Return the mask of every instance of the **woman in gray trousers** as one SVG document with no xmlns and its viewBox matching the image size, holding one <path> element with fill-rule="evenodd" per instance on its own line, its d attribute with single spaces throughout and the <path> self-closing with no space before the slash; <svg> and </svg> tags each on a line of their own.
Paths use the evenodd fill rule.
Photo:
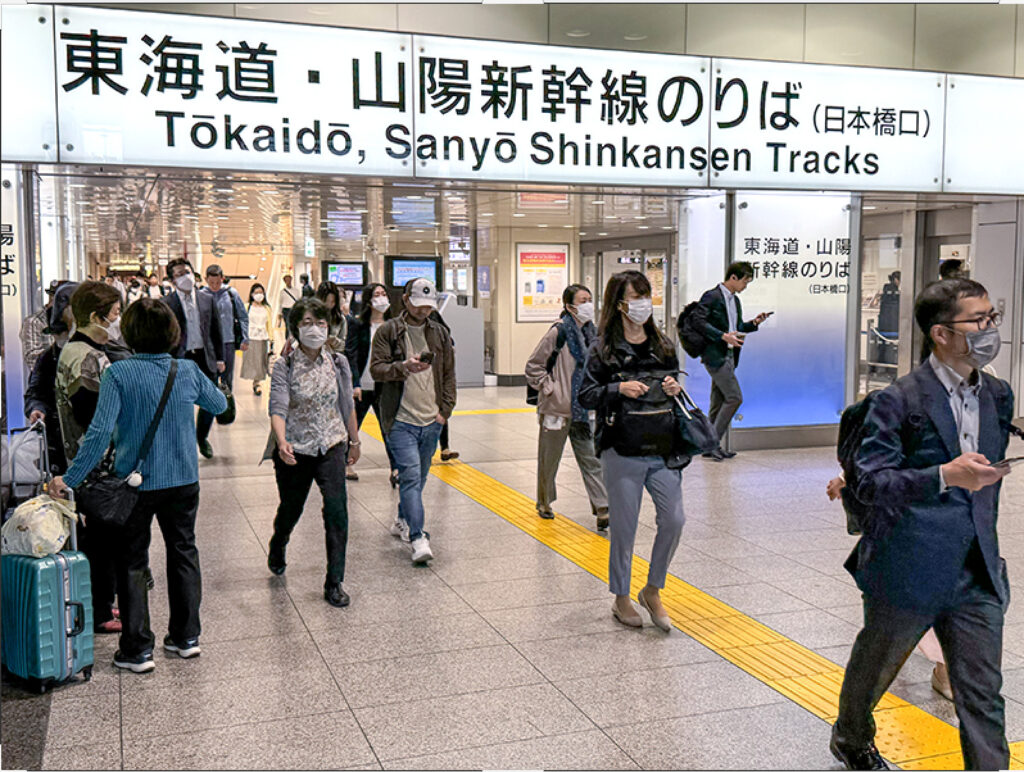
<svg viewBox="0 0 1024 772">
<path fill-rule="evenodd" d="M 646 584 L 636 598 L 657 626 L 668 633 L 672 624 L 659 597 L 684 524 L 680 472 L 690 459 L 680 451 L 681 441 L 670 402 L 682 390 L 676 379 L 680 368 L 674 346 L 658 329 L 652 318 L 651 285 L 644 275 L 634 270 L 613 274 L 605 289 L 598 339 L 590 349 L 579 398 L 584 407 L 597 410 L 597 446 L 609 498 L 610 531 L 609 586 L 616 599 L 611 612 L 618 621 L 629 627 L 642 627 L 642 620 L 629 597 L 634 542 L 644 487 L 655 503 L 657 530 Z"/>
<path fill-rule="evenodd" d="M 595 454 L 593 434 L 588 410 L 580 405 L 579 396 L 587 350 L 595 338 L 594 307 L 589 289 L 579 284 L 571 284 L 563 292 L 564 309 L 559 321 L 552 326 L 541 340 L 524 367 L 528 385 L 537 391 L 537 407 L 539 425 L 536 509 L 540 518 L 553 519 L 551 504 L 557 497 L 555 479 L 566 441 L 570 440 L 599 531 L 607 530 L 609 522 L 607 494 L 603 481 L 601 466 Z"/>
</svg>

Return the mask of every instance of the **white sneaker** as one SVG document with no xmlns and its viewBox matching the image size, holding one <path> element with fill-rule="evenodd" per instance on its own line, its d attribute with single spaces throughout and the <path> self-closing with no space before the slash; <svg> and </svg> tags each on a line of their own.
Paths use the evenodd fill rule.
<svg viewBox="0 0 1024 772">
<path fill-rule="evenodd" d="M 424 564 L 433 559 L 433 555 L 430 546 L 428 537 L 422 536 L 412 542 L 412 562 L 415 564 Z"/>
<path fill-rule="evenodd" d="M 403 519 L 396 516 L 395 520 L 390 528 L 390 533 L 394 536 L 400 538 L 401 541 L 408 543 L 410 542 L 410 533 L 408 523 Z"/>
</svg>

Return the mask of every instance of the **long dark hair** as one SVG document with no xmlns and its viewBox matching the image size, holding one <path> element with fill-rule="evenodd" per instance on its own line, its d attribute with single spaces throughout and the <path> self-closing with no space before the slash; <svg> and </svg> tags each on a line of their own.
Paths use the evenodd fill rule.
<svg viewBox="0 0 1024 772">
<path fill-rule="evenodd" d="M 372 303 L 373 293 L 378 286 L 387 290 L 386 286 L 381 283 L 369 283 L 362 291 L 361 297 L 362 309 L 359 315 L 360 321 L 366 325 L 370 325 L 373 308 Z M 392 312 L 390 306 L 383 313 L 384 319 L 388 319 L 392 318 Z"/>
<path fill-rule="evenodd" d="M 602 353 L 606 361 L 610 361 L 618 344 L 624 340 L 624 327 L 619 305 L 623 301 L 627 287 L 631 287 L 639 297 L 649 297 L 653 294 L 650 282 L 643 273 L 633 270 L 626 270 L 612 275 L 605 287 L 598 332 L 601 337 Z M 659 331 L 652 315 L 645 323 L 643 327 L 648 339 L 651 343 L 651 351 L 660 360 L 666 360 L 674 354 L 673 344 Z"/>
<path fill-rule="evenodd" d="M 332 325 L 340 325 L 344 320 L 344 316 L 341 309 L 342 305 L 341 292 L 337 284 L 332 281 L 323 281 L 316 290 L 315 297 L 320 300 L 326 305 L 326 301 L 329 296 L 333 295 L 335 299 L 335 304 L 333 309 L 329 309 L 329 323 Z"/>
<path fill-rule="evenodd" d="M 257 287 L 264 294 L 264 298 L 263 305 L 268 305 L 266 297 L 266 291 L 263 285 L 257 282 L 250 287 L 249 298 L 249 308 L 251 308 L 253 303 L 255 302 L 253 298 L 254 293 L 257 291 Z"/>
</svg>

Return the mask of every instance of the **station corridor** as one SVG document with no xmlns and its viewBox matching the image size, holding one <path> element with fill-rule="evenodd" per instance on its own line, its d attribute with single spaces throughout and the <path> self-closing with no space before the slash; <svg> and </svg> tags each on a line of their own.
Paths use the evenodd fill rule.
<svg viewBox="0 0 1024 772">
<path fill-rule="evenodd" d="M 460 461 L 435 467 L 424 496 L 435 558 L 428 568 L 411 566 L 408 547 L 389 534 L 398 496 L 389 486 L 385 453 L 368 418 L 357 482 L 349 483 L 348 609 L 334 609 L 323 601 L 324 537 L 316 486 L 289 547 L 287 573 L 277 578 L 266 569 L 266 547 L 278 501 L 271 464 L 257 465 L 268 431 L 265 402 L 239 383 L 239 419 L 212 432 L 215 459 L 201 462 L 201 502 L 197 528 L 203 579 L 201 658 L 185 661 L 156 651 L 157 670 L 141 677 L 110 666 L 117 636 L 97 636 L 95 675 L 42 697 L 29 696 L 4 683 L 4 763 L 48 769 L 636 769 L 839 769 L 827 747 L 841 675 L 861 618 L 860 596 L 842 565 L 856 538 L 846 535 L 842 506 L 828 503 L 824 485 L 837 471 L 833 448 L 748 452 L 722 465 L 696 459 L 683 475 L 686 524 L 664 597 L 677 629 L 667 636 L 648 624 L 641 632 L 621 627 L 610 614 L 606 538 L 598 534 L 569 448 L 558 474 L 557 520 L 542 521 L 533 514 L 537 420 L 524 406 L 522 388 L 462 389 L 450 433 Z M 955 768 L 961 764 L 953 707 L 930 689 L 931 663 L 915 652 L 880 706 L 878 746 L 886 758 L 907 769 Z M 1004 665 L 1008 733 L 1016 768 L 1024 768 L 1024 542 L 1024 469 L 1004 485 L 999 531 L 1016 601 L 1007 614 Z M 153 630 L 160 640 L 168 618 L 162 540 L 155 528 L 151 558 L 157 586 L 151 595 Z M 636 555 L 648 557 L 654 534 L 654 509 L 645 496 Z M 633 592 L 641 585 L 646 565 L 637 560 Z M 1024 454 L 1024 443 L 1014 439 L 1012 455 Z"/>
</svg>

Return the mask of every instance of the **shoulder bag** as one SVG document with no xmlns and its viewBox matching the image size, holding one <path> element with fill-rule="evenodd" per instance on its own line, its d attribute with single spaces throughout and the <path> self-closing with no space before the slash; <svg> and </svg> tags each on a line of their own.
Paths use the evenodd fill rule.
<svg viewBox="0 0 1024 772">
<path fill-rule="evenodd" d="M 700 454 L 710 452 L 719 446 L 719 438 L 713 424 L 687 393 L 684 388 L 677 397 L 673 397 L 676 408 L 676 420 L 681 441 L 681 452 L 691 457 Z"/>
<path fill-rule="evenodd" d="M 90 474 L 76 492 L 79 509 L 87 520 L 114 526 L 122 526 L 131 514 L 138 500 L 141 481 L 141 467 L 150 451 L 176 377 L 178 361 L 173 358 L 160 401 L 143 440 L 133 472 L 126 478 L 120 478 L 115 474 L 109 454 L 107 459 Z"/>
</svg>

